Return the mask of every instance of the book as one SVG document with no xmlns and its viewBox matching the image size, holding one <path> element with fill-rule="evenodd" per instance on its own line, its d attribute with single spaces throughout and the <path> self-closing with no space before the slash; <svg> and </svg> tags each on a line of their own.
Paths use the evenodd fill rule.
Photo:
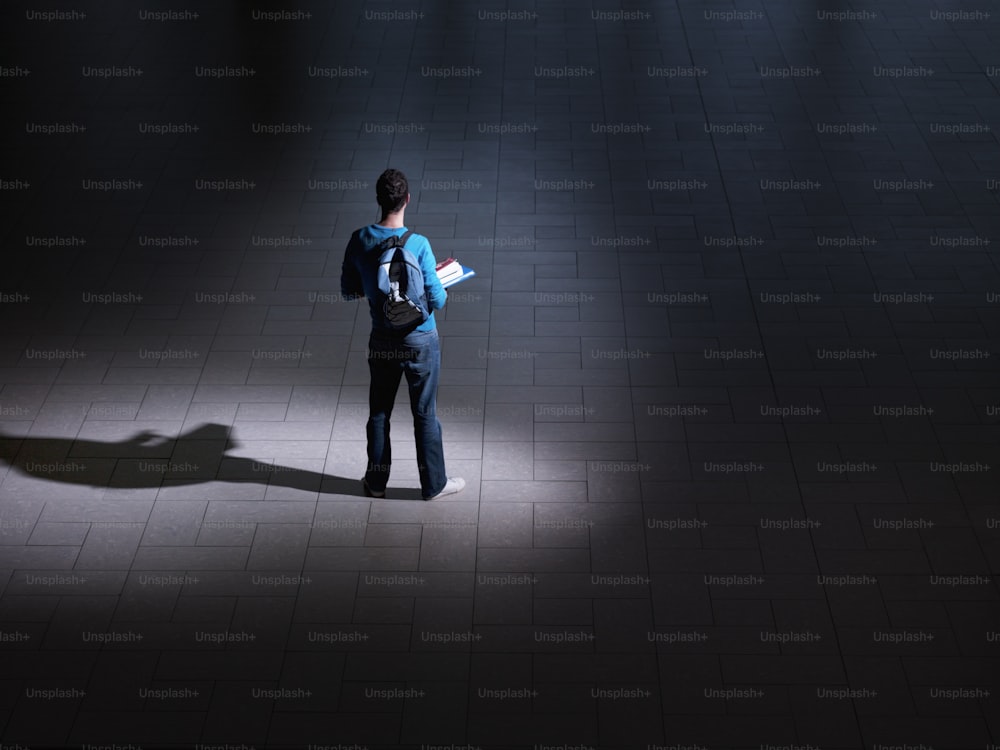
<svg viewBox="0 0 1000 750">
<path fill-rule="evenodd" d="M 461 264 L 455 259 L 450 257 L 445 260 L 437 263 L 436 268 L 439 280 L 443 283 L 451 280 L 455 277 L 460 276 L 463 272 Z"/>
<path fill-rule="evenodd" d="M 466 266 L 462 266 L 463 273 L 460 275 L 446 282 L 442 282 L 442 286 L 446 288 L 472 277 L 476 275 L 476 272 L 472 269 Z"/>
<path fill-rule="evenodd" d="M 436 269 L 440 281 L 443 287 L 446 288 L 475 275 L 474 270 L 459 263 L 455 258 L 450 257 L 436 264 Z"/>
</svg>

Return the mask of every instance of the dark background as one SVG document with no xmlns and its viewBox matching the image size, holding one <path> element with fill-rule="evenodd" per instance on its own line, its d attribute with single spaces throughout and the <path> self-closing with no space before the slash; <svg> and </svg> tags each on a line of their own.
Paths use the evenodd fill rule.
<svg viewBox="0 0 1000 750">
<path fill-rule="evenodd" d="M 993 748 L 999 740 L 998 365 L 998 32 L 992 4 L 723 2 L 459 4 L 337 2 L 285 5 L 221 2 L 195 7 L 99 2 L 5 5 L 0 18 L 0 210 L 0 747 L 153 747 L 771 748 Z M 470 485 L 450 502 L 421 503 L 405 395 L 397 408 L 393 475 L 386 500 L 363 497 L 367 308 L 338 298 L 342 250 L 352 230 L 377 218 L 373 183 L 391 165 L 411 179 L 406 224 L 476 271 L 437 316 L 444 358 L 439 400 L 449 471 Z"/>
</svg>

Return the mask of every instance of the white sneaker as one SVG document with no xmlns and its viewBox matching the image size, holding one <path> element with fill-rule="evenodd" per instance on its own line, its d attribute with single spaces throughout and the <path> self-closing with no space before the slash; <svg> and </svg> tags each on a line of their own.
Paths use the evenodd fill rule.
<svg viewBox="0 0 1000 750">
<path fill-rule="evenodd" d="M 447 495 L 455 494 L 462 491 L 465 488 L 466 484 L 464 479 L 456 477 L 449 477 L 446 484 L 443 489 L 433 496 L 425 497 L 424 500 L 435 500 Z"/>
</svg>

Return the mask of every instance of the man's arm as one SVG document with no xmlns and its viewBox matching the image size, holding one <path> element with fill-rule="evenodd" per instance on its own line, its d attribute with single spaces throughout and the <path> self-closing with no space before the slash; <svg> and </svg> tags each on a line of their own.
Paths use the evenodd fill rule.
<svg viewBox="0 0 1000 750">
<path fill-rule="evenodd" d="M 441 283 L 436 270 L 436 260 L 429 242 L 425 239 L 427 243 L 426 249 L 421 258 L 421 269 L 424 277 L 425 291 L 428 302 L 429 312 L 440 309 L 445 306 L 447 299 L 447 293 Z"/>
<path fill-rule="evenodd" d="M 364 296 L 364 291 L 362 281 L 357 267 L 355 263 L 352 251 L 357 241 L 357 231 L 352 236 L 347 245 L 342 266 L 341 287 L 341 295 L 344 300 L 353 300 L 358 298 Z"/>
</svg>

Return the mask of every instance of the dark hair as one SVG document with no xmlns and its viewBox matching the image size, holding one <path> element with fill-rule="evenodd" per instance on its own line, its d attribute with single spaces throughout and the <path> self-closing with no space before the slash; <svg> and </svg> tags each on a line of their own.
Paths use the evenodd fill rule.
<svg viewBox="0 0 1000 750">
<path fill-rule="evenodd" d="M 405 203 L 408 192 L 408 182 L 405 176 L 401 171 L 389 168 L 380 175 L 376 184 L 376 195 L 377 201 L 384 215 L 399 211 Z"/>
</svg>

